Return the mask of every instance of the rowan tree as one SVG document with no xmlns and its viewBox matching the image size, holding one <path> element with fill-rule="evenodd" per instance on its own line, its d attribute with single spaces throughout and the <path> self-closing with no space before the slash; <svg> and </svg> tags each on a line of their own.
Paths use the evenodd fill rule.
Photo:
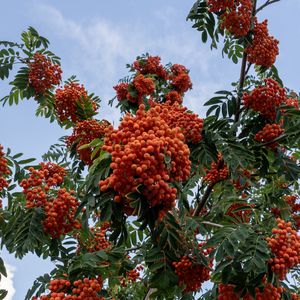
<svg viewBox="0 0 300 300">
<path fill-rule="evenodd" d="M 21 42 L 0 41 L 0 78 L 5 81 L 15 69 L 10 94 L 0 99 L 3 105 L 16 105 L 25 98 L 36 102 L 36 115 L 48 118 L 63 128 L 73 128 L 71 136 L 63 137 L 44 154 L 42 162 L 24 158 L 4 145 L 0 145 L 0 196 L 2 200 L 0 214 L 1 245 L 21 260 L 29 251 L 44 259 L 51 259 L 54 264 L 53 270 L 35 280 L 24 299 L 186 299 L 233 300 L 300 299 L 299 287 L 300 237 L 298 233 L 300 226 L 299 180 L 300 176 L 300 126 L 299 95 L 284 85 L 274 64 L 279 51 L 278 41 L 269 33 L 267 20 L 262 20 L 259 13 L 278 0 L 268 0 L 264 3 L 254 0 L 197 0 L 187 18 L 200 33 L 204 44 L 210 42 L 212 49 L 220 47 L 232 62 L 241 65 L 240 76 L 227 90 L 217 91 L 215 96 L 203 104 L 207 109 L 207 116 L 203 119 L 185 107 L 184 95 L 192 86 L 188 67 L 175 63 L 163 64 L 159 56 L 144 54 L 127 66 L 129 75 L 113 85 L 116 95 L 109 103 L 121 110 L 120 125 L 114 128 L 109 120 L 96 119 L 101 101 L 72 76 L 64 81 L 59 58 L 49 50 L 49 41 L 31 27 L 21 34 Z M 6 275 L 3 261 L 0 259 L 0 273 Z M 211 289 L 204 291 L 205 282 L 210 282 Z M 6 292 L 1 290 L 0 299 L 5 297 Z"/>
</svg>

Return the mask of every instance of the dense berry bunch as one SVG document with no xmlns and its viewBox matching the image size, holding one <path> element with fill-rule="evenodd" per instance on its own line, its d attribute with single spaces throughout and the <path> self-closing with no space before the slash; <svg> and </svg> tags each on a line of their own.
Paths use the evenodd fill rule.
<svg viewBox="0 0 300 300">
<path fill-rule="evenodd" d="M 298 99 L 292 98 L 287 98 L 285 101 L 285 105 L 293 107 L 297 109 L 299 109 L 299 103 Z"/>
<path fill-rule="evenodd" d="M 186 92 L 188 90 L 192 88 L 192 85 L 190 77 L 188 73 L 188 71 L 183 65 L 177 64 L 175 64 L 171 66 L 171 74 L 169 77 L 170 81 L 171 79 L 171 84 L 172 88 L 180 94 L 182 94 Z"/>
<path fill-rule="evenodd" d="M 182 104 L 183 98 L 182 100 L 182 95 L 176 91 L 171 91 L 165 95 L 165 98 L 166 102 L 170 103 L 171 105 L 176 103 L 181 104 Z"/>
<path fill-rule="evenodd" d="M 270 284 L 266 284 L 262 290 L 258 288 L 255 289 L 255 299 L 249 294 L 248 293 L 244 296 L 241 298 L 239 294 L 234 291 L 235 287 L 234 285 L 230 284 L 219 284 L 218 289 L 218 300 L 241 300 L 239 299 L 248 300 L 279 300 L 281 299 L 281 295 L 284 289 L 280 287 L 276 287 Z"/>
<path fill-rule="evenodd" d="M 48 234 L 53 238 L 58 238 L 62 235 L 64 235 L 72 231 L 74 228 L 79 229 L 81 226 L 78 220 L 75 219 L 75 215 L 78 208 L 79 204 L 76 198 L 72 196 L 73 192 L 70 193 L 66 191 L 67 190 L 62 188 L 57 191 L 57 196 L 54 198 L 48 199 L 44 206 L 45 218 L 43 221 L 44 231 Z"/>
<path fill-rule="evenodd" d="M 50 188 L 61 185 L 63 181 L 66 174 L 65 169 L 56 164 L 50 162 L 46 163 L 41 162 L 40 165 L 40 169 L 37 170 L 33 168 L 29 168 L 30 175 L 28 179 L 23 179 L 20 185 L 23 189 L 23 193 L 25 194 L 26 202 L 26 207 L 29 208 L 40 207 L 46 204 L 47 200 L 46 194 Z"/>
<path fill-rule="evenodd" d="M 284 131 L 278 124 L 266 124 L 261 131 L 260 131 L 255 135 L 254 139 L 259 142 L 266 143 L 273 141 L 275 139 L 281 135 Z M 278 144 L 277 142 L 274 142 L 267 145 L 269 148 L 274 149 L 276 148 Z"/>
<path fill-rule="evenodd" d="M 176 188 L 169 185 L 174 181 L 184 181 L 188 178 L 190 171 L 189 148 L 184 142 L 184 137 L 179 128 L 175 128 L 171 129 L 166 123 L 162 117 L 163 109 L 159 106 L 154 107 L 145 112 L 145 106 L 141 105 L 135 116 L 127 114 L 122 121 L 118 129 L 107 133 L 104 143 L 103 150 L 108 151 L 112 156 L 112 164 L 111 162 L 112 174 L 107 179 L 100 182 L 101 191 L 105 191 L 111 188 L 116 192 L 115 201 L 120 203 L 122 200 L 124 205 L 131 200 L 125 197 L 129 192 L 136 192 L 138 187 L 142 194 L 147 200 L 150 207 L 159 206 L 163 209 L 167 210 L 174 206 L 177 192 Z"/>
<path fill-rule="evenodd" d="M 59 279 L 51 280 L 49 284 L 49 288 L 50 292 L 48 295 L 44 295 L 39 298 L 33 296 L 32 300 L 104 300 L 104 297 L 98 295 L 98 292 L 100 292 L 103 286 L 103 281 L 100 276 L 97 278 L 90 279 L 85 277 L 82 281 L 81 279 L 76 281 L 72 284 L 69 280 L 63 279 Z"/>
<path fill-rule="evenodd" d="M 160 115 L 168 125 L 172 128 L 179 127 L 181 130 L 185 138 L 185 142 L 195 144 L 199 143 L 202 139 L 202 134 L 203 124 L 204 120 L 198 117 L 198 115 L 193 113 L 189 113 L 187 108 L 181 106 L 177 103 L 172 104 L 168 102 L 164 104 L 158 104 L 151 102 L 151 107 L 158 107 L 156 106 L 163 108 Z"/>
<path fill-rule="evenodd" d="M 11 172 L 8 167 L 7 163 L 7 159 L 5 158 L 3 150 L 3 146 L 1 144 L 0 147 L 0 191 L 7 187 L 8 187 L 8 183 L 5 177 L 11 173 Z"/>
<path fill-rule="evenodd" d="M 278 218 L 277 221 L 277 228 L 273 228 L 272 232 L 274 237 L 267 238 L 268 245 L 274 257 L 268 260 L 272 270 L 278 275 L 279 279 L 283 280 L 286 276 L 290 269 L 294 267 L 300 263 L 300 237 L 295 230 L 293 230 L 291 222 L 286 222 Z"/>
<path fill-rule="evenodd" d="M 287 195 L 283 197 L 285 198 L 284 199 L 289 206 L 291 210 L 291 213 L 296 213 L 300 212 L 300 203 L 296 203 L 297 199 L 298 201 L 298 196 L 294 195 Z"/>
<path fill-rule="evenodd" d="M 252 212 L 251 206 L 245 202 L 246 203 L 242 203 L 238 202 L 240 203 L 233 203 L 228 209 L 226 213 L 226 215 L 230 216 L 236 220 L 236 221 L 241 222 L 248 223 L 250 220 L 250 216 Z M 242 210 L 235 211 L 235 210 L 243 208 Z"/>
<path fill-rule="evenodd" d="M 247 59 L 248 61 L 257 65 L 269 68 L 275 63 L 276 57 L 279 53 L 278 44 L 280 43 L 275 38 L 269 35 L 267 25 L 267 20 L 261 23 L 255 22 L 253 33 L 254 35 L 252 43 L 245 49 L 245 53 L 247 53 Z"/>
<path fill-rule="evenodd" d="M 163 79 L 166 80 L 168 76 L 168 72 L 165 69 L 160 63 L 161 59 L 159 56 L 147 56 L 149 57 L 141 58 L 137 59 L 133 64 L 133 68 L 139 72 L 140 74 L 147 75 L 149 74 L 158 76 L 158 77 Z"/>
<path fill-rule="evenodd" d="M 185 256 L 183 256 L 180 260 L 179 262 L 173 262 L 173 265 L 175 269 L 175 272 L 178 277 L 178 283 L 180 286 L 185 285 L 184 293 L 187 293 L 197 291 L 201 288 L 202 283 L 210 279 L 210 274 L 209 276 L 210 271 L 207 267 L 201 264 L 194 263 L 189 257 Z"/>
<path fill-rule="evenodd" d="M 107 237 L 107 233 L 109 226 L 109 224 L 105 222 L 100 226 L 95 226 L 90 228 L 91 234 L 86 240 L 82 240 L 80 235 L 76 236 L 79 242 L 80 247 L 79 248 L 83 247 L 89 252 L 94 252 L 107 249 L 111 244 L 108 239 Z"/>
<path fill-rule="evenodd" d="M 96 120 L 92 119 L 88 119 L 77 123 L 73 130 L 72 135 L 67 138 L 66 142 L 69 148 L 76 145 L 76 150 L 80 157 L 80 158 L 85 164 L 90 165 L 94 162 L 91 156 L 93 149 L 92 147 L 80 149 L 80 147 L 91 142 L 96 138 L 100 139 L 103 138 L 106 128 L 110 126 L 110 124 L 108 121 L 104 120 L 100 122 Z"/>
<path fill-rule="evenodd" d="M 285 89 L 280 87 L 278 83 L 272 78 L 268 78 L 264 80 L 265 84 L 264 86 L 260 86 L 256 88 L 249 94 L 244 94 L 243 99 L 245 107 L 253 110 L 260 113 L 264 117 L 275 121 L 276 114 L 276 110 L 281 104 L 285 102 L 286 95 L 285 93 Z"/>
<path fill-rule="evenodd" d="M 155 84 L 152 78 L 148 77 L 146 77 L 142 74 L 138 74 L 133 80 L 132 83 L 121 83 L 113 87 L 116 91 L 117 95 L 117 99 L 120 101 L 127 100 L 133 103 L 141 104 L 143 100 L 143 97 L 152 95 L 155 89 Z"/>
<path fill-rule="evenodd" d="M 229 170 L 227 166 L 224 162 L 221 154 L 218 154 L 218 161 L 216 162 L 212 162 L 211 165 L 210 169 L 206 169 L 206 174 L 204 178 L 204 181 L 208 182 L 209 184 L 213 185 L 219 182 L 227 179 L 229 175 Z"/>
<path fill-rule="evenodd" d="M 228 9 L 233 9 L 235 6 L 235 0 L 207 0 L 207 4 L 210 12 L 215 12 L 215 13 L 224 11 Z"/>
<path fill-rule="evenodd" d="M 47 90 L 60 83 L 61 79 L 62 70 L 58 64 L 54 64 L 43 54 L 36 52 L 33 57 L 33 61 L 29 63 L 29 71 L 28 75 L 29 83 L 34 89 L 36 94 L 44 94 Z"/>
<path fill-rule="evenodd" d="M 67 84 L 62 88 L 57 89 L 55 95 L 55 99 L 54 103 L 57 115 L 60 121 L 63 122 L 69 120 L 73 122 L 79 122 L 82 118 L 78 114 L 78 110 L 80 107 L 83 111 L 87 107 L 89 115 L 93 115 L 97 108 L 97 104 L 93 101 L 89 99 L 87 92 L 84 87 L 84 86 L 74 82 L 72 82 Z"/>
<path fill-rule="evenodd" d="M 221 28 L 225 28 L 232 34 L 236 37 L 241 37 L 247 35 L 250 29 L 252 17 L 252 1 L 250 0 L 237 0 L 239 1 L 235 1 L 235 7 L 224 12 L 221 16 L 222 23 L 221 24 Z"/>
</svg>

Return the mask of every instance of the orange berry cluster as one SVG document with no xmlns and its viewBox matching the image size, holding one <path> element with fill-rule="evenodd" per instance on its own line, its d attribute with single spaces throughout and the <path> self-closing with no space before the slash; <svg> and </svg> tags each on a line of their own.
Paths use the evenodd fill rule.
<svg viewBox="0 0 300 300">
<path fill-rule="evenodd" d="M 69 120 L 76 123 L 76 122 L 80 121 L 80 116 L 79 118 L 77 112 L 79 107 L 83 107 L 89 101 L 94 112 L 97 110 L 97 104 L 93 101 L 89 99 L 87 92 L 84 87 L 84 86 L 74 82 L 72 82 L 67 84 L 62 88 L 57 89 L 55 93 L 55 98 L 54 104 L 58 118 L 62 122 Z"/>
<path fill-rule="evenodd" d="M 44 94 L 47 90 L 60 83 L 62 71 L 60 66 L 58 64 L 54 64 L 43 54 L 36 52 L 33 57 L 33 61 L 29 63 L 29 74 L 28 72 L 29 83 L 33 88 L 36 94 Z"/>
<path fill-rule="evenodd" d="M 47 201 L 44 207 L 45 217 L 43 221 L 44 230 L 48 234 L 53 238 L 58 238 L 62 235 L 64 235 L 72 231 L 74 228 L 79 229 L 81 226 L 78 220 L 75 219 L 75 215 L 79 204 L 76 198 L 66 191 L 67 190 L 63 188 L 58 190 L 56 198 Z"/>
<path fill-rule="evenodd" d="M 131 72 L 136 72 L 132 81 L 120 83 L 114 87 L 118 101 L 128 101 L 137 104 L 142 104 L 146 96 L 153 101 L 151 97 L 155 94 L 157 102 L 164 102 L 177 103 L 181 104 L 183 95 L 187 90 L 192 88 L 192 84 L 188 73 L 188 69 L 179 64 L 175 64 L 170 67 L 165 67 L 161 65 L 159 56 L 146 56 L 148 57 L 138 58 L 131 67 Z"/>
<path fill-rule="evenodd" d="M 280 42 L 273 37 L 269 35 L 267 24 L 267 20 L 259 24 L 256 19 L 253 31 L 254 36 L 252 43 L 245 49 L 245 53 L 247 53 L 247 59 L 248 61 L 257 65 L 269 68 L 275 63 L 276 57 L 279 53 L 278 44 Z"/>
<path fill-rule="evenodd" d="M 4 155 L 3 148 L 2 144 L 1 146 L 0 144 L 0 193 L 4 188 L 8 187 L 8 183 L 5 177 L 11 173 L 7 165 L 7 160 Z"/>
<path fill-rule="evenodd" d="M 80 147 L 93 141 L 94 139 L 104 137 L 105 129 L 111 125 L 108 121 L 104 120 L 100 122 L 96 120 L 92 119 L 88 119 L 77 123 L 73 130 L 72 135 L 67 138 L 66 142 L 68 147 L 73 147 L 71 146 L 76 145 L 76 150 L 80 158 L 85 164 L 90 165 L 94 162 L 91 156 L 93 149 L 91 147 L 83 149 L 80 149 Z"/>
<path fill-rule="evenodd" d="M 105 300 L 104 297 L 98 295 L 98 292 L 100 292 L 103 286 L 103 281 L 100 276 L 97 278 L 90 279 L 85 277 L 82 281 L 81 279 L 76 281 L 72 284 L 69 280 L 63 279 L 55 279 L 50 281 L 49 286 L 50 293 L 48 295 L 44 295 L 39 298 L 33 296 L 32 300 Z"/>
<path fill-rule="evenodd" d="M 252 17 L 252 11 L 253 5 L 251 0 L 239 0 L 235 2 L 234 7 L 227 10 L 223 13 L 220 17 L 222 21 L 221 26 L 222 29 L 226 28 L 231 34 L 238 38 L 244 36 L 246 36 L 250 29 Z"/>
<path fill-rule="evenodd" d="M 171 104 L 173 103 L 167 102 L 164 104 L 158 104 L 154 102 L 149 103 L 153 108 L 158 106 L 162 108 L 161 116 L 170 127 L 171 128 L 179 127 L 181 130 L 185 138 L 185 142 L 195 144 L 199 143 L 202 139 L 202 132 L 204 120 L 198 117 L 198 115 L 193 113 L 189 113 L 187 108 L 181 106 L 177 103 Z"/>
<path fill-rule="evenodd" d="M 178 93 L 182 95 L 183 94 L 188 90 L 192 88 L 192 84 L 190 78 L 188 74 L 188 70 L 183 66 L 179 64 L 175 64 L 171 66 L 171 74 L 169 77 L 170 81 L 171 79 L 171 84 L 174 90 L 178 92 Z"/>
<path fill-rule="evenodd" d="M 174 262 L 172 263 L 175 269 L 175 272 L 178 277 L 178 282 L 179 286 L 185 285 L 184 293 L 187 293 L 197 291 L 201 288 L 202 283 L 209 280 L 210 278 L 210 274 L 209 276 L 210 271 L 207 267 L 201 264 L 193 263 L 191 259 L 187 256 L 183 256 L 180 260 L 179 262 Z"/>
<path fill-rule="evenodd" d="M 295 300 L 300 300 L 300 295 L 293 293 L 291 296 L 293 297 L 290 299 Z"/>
<path fill-rule="evenodd" d="M 11 172 L 8 167 L 7 164 L 7 160 L 4 155 L 3 148 L 2 144 L 1 146 L 0 144 L 0 193 L 3 189 L 8 187 L 8 183 L 6 179 L 7 175 L 9 175 Z M 2 209 L 2 199 L 0 199 L 0 209 Z"/>
<path fill-rule="evenodd" d="M 276 287 L 269 283 L 264 286 L 264 288 L 262 291 L 258 288 L 255 289 L 255 299 L 249 294 L 248 293 L 244 296 L 242 298 L 244 300 L 280 300 L 283 289 L 282 287 Z M 218 300 L 239 300 L 241 299 L 240 295 L 234 291 L 235 287 L 234 285 L 230 284 L 219 284 L 218 289 Z"/>
<path fill-rule="evenodd" d="M 260 131 L 255 135 L 254 139 L 259 142 L 266 143 L 266 142 L 270 142 L 280 136 L 284 131 L 278 124 L 266 124 L 261 131 Z M 277 142 L 274 142 L 269 144 L 266 146 L 274 150 L 276 148 L 278 144 Z"/>
<path fill-rule="evenodd" d="M 228 209 L 226 213 L 226 215 L 230 216 L 236 220 L 236 221 L 245 223 L 249 223 L 250 219 L 249 215 L 252 213 L 252 210 L 250 205 L 246 202 L 244 203 L 233 203 Z M 234 211 L 235 210 L 242 207 L 244 207 L 244 210 Z M 250 208 L 245 208 L 247 207 L 249 207 Z"/>
<path fill-rule="evenodd" d="M 94 252 L 107 249 L 111 244 L 106 235 L 109 225 L 105 223 L 101 226 L 97 226 L 90 228 L 91 234 L 92 232 L 92 237 L 88 238 L 87 241 L 81 241 L 80 236 L 78 236 L 79 242 L 79 244 L 83 246 L 88 252 Z"/>
<path fill-rule="evenodd" d="M 270 78 L 264 79 L 265 84 L 264 86 L 260 86 L 256 88 L 249 94 L 244 93 L 243 98 L 244 104 L 246 108 L 251 109 L 255 111 L 260 113 L 262 116 L 271 120 L 275 120 L 276 114 L 276 110 L 281 104 L 285 102 L 286 96 L 285 89 L 280 87 L 278 83 L 274 79 Z"/>
<path fill-rule="evenodd" d="M 26 207 L 29 208 L 40 207 L 45 205 L 47 201 L 46 193 L 48 192 L 50 188 L 58 186 L 62 184 L 65 176 L 66 176 L 66 172 L 64 168 L 56 164 L 50 162 L 46 163 L 41 162 L 40 165 L 40 169 L 37 170 L 33 168 L 29 168 L 30 175 L 28 179 L 23 179 L 20 185 L 23 189 L 23 193 L 25 194 L 26 202 Z"/>
<path fill-rule="evenodd" d="M 285 200 L 289 206 L 291 211 L 292 217 L 294 220 L 296 229 L 299 230 L 300 226 L 300 203 L 296 203 L 298 197 L 293 195 L 288 195 L 284 197 Z"/>
<path fill-rule="evenodd" d="M 122 277 L 120 281 L 122 286 L 126 287 L 128 283 L 136 282 L 140 277 L 140 271 L 143 270 L 143 267 L 144 266 L 140 265 L 136 267 L 137 268 L 129 271 L 126 271 L 126 278 Z"/>
<path fill-rule="evenodd" d="M 208 182 L 211 185 L 213 185 L 219 182 L 227 179 L 229 175 L 229 170 L 227 166 L 224 162 L 222 158 L 222 156 L 219 152 L 218 157 L 218 161 L 216 162 L 212 162 L 211 165 L 210 169 L 206 169 L 206 174 L 204 177 L 204 181 Z"/>
<path fill-rule="evenodd" d="M 50 188 L 56 187 L 62 184 L 66 173 L 65 169 L 53 163 L 49 162 L 40 164 L 41 167 L 38 171 L 33 168 L 29 168 L 30 175 L 28 179 L 24 179 L 20 184 L 23 189 L 26 201 L 26 208 L 44 207 L 45 218 L 43 221 L 44 231 L 54 238 L 59 238 L 60 235 L 65 234 L 73 230 L 73 228 L 80 228 L 79 220 L 74 220 L 75 214 L 79 204 L 76 198 L 71 195 L 73 191 L 69 193 L 64 188 L 60 188 L 56 191 L 52 190 L 54 195 L 50 194 Z"/>
<path fill-rule="evenodd" d="M 134 116 L 126 114 L 117 130 L 108 131 L 104 141 L 103 150 L 111 153 L 112 157 L 112 164 L 111 162 L 112 173 L 108 178 L 100 182 L 101 191 L 105 191 L 111 188 L 116 192 L 115 201 L 120 203 L 122 200 L 124 205 L 131 200 L 125 196 L 131 192 L 136 192 L 138 187 L 141 186 L 141 193 L 147 200 L 150 207 L 158 206 L 162 209 L 168 210 L 175 206 L 175 202 L 177 190 L 169 184 L 175 181 L 184 181 L 189 177 L 191 164 L 189 157 L 190 152 L 188 147 L 184 142 L 184 137 L 179 128 L 175 128 L 171 129 L 164 120 L 162 116 L 163 110 L 160 106 L 157 106 L 145 111 L 145 106 L 141 105 Z"/>
<path fill-rule="evenodd" d="M 155 85 L 153 79 L 149 77 L 145 77 L 143 74 L 139 74 L 133 79 L 132 83 L 121 83 L 113 87 L 116 91 L 117 95 L 117 99 L 120 101 L 127 100 L 133 103 L 136 103 L 141 104 L 144 96 L 150 96 L 154 93 L 155 87 Z"/>
<path fill-rule="evenodd" d="M 285 105 L 293 107 L 297 109 L 299 109 L 299 103 L 298 99 L 292 98 L 287 98 L 285 101 Z"/>
<path fill-rule="evenodd" d="M 274 257 L 269 260 L 272 271 L 277 274 L 280 280 L 284 280 L 286 276 L 290 269 L 294 267 L 300 263 L 300 237 L 295 230 L 293 230 L 291 222 L 286 222 L 278 217 L 277 221 L 277 228 L 272 228 L 273 237 L 267 239 L 268 245 Z"/>
<path fill-rule="evenodd" d="M 146 75 L 148 74 L 155 75 L 165 80 L 167 79 L 168 75 L 167 71 L 164 68 L 160 63 L 161 59 L 159 56 L 149 56 L 145 58 L 141 58 L 137 60 L 133 63 L 133 68 L 139 72 L 141 74 Z"/>
<path fill-rule="evenodd" d="M 207 4 L 209 8 L 209 11 L 212 12 L 216 13 L 224 11 L 228 9 L 233 9 L 235 5 L 235 0 L 207 0 Z"/>
<path fill-rule="evenodd" d="M 182 95 L 176 91 L 171 91 L 165 95 L 165 98 L 166 102 L 170 103 L 171 105 L 176 103 L 181 104 L 182 104 L 183 98 L 182 100 Z"/>
</svg>

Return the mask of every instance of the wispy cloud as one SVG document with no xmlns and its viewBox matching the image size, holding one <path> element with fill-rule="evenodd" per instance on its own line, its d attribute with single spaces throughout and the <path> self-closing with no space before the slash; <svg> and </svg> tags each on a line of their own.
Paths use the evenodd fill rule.
<svg viewBox="0 0 300 300">
<path fill-rule="evenodd" d="M 13 281 L 14 273 L 16 270 L 16 268 L 8 264 L 5 264 L 6 269 L 7 273 L 7 277 L 1 276 L 0 287 L 0 289 L 3 289 L 8 291 L 8 293 L 6 297 L 5 296 L 5 300 L 12 300 L 15 293 L 15 290 Z"/>
<path fill-rule="evenodd" d="M 68 71 L 80 75 L 89 88 L 106 100 L 115 96 L 112 88 L 120 78 L 128 74 L 124 64 L 133 61 L 136 56 L 146 52 L 156 55 L 160 55 L 165 63 L 171 62 L 184 64 L 189 68 L 193 69 L 192 77 L 195 89 L 190 93 L 188 102 L 198 113 L 202 111 L 199 108 L 208 95 L 215 87 L 219 87 L 218 82 L 209 78 L 208 71 L 213 67 L 215 54 L 200 46 L 199 37 L 195 36 L 195 32 L 187 27 L 175 31 L 170 29 L 170 20 L 176 19 L 176 11 L 170 7 L 162 14 L 158 11 L 154 14 L 158 20 L 152 21 L 161 23 L 160 31 L 153 33 L 146 25 L 138 24 L 136 20 L 129 21 L 123 24 L 117 24 L 101 17 L 83 24 L 67 17 L 60 11 L 52 6 L 40 4 L 37 7 L 38 15 L 43 16 L 43 24 L 50 28 L 52 32 L 56 32 L 57 36 L 68 48 Z M 119 112 L 103 104 L 104 114 L 108 114 L 116 121 L 119 117 Z M 75 66 L 71 66 L 72 61 Z"/>
</svg>

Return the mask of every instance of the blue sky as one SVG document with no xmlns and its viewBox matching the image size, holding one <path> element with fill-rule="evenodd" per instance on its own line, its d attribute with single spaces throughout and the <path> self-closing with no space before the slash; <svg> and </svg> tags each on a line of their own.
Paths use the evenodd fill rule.
<svg viewBox="0 0 300 300">
<path fill-rule="evenodd" d="M 107 106 L 107 101 L 114 96 L 113 87 L 120 78 L 127 75 L 125 64 L 132 62 L 137 55 L 147 52 L 161 56 L 164 63 L 170 62 L 183 64 L 189 68 L 194 87 L 186 96 L 185 105 L 203 116 L 205 111 L 201 105 L 211 97 L 216 90 L 230 88 L 230 83 L 238 78 L 239 66 L 235 66 L 226 59 L 222 59 L 219 51 L 211 52 L 208 46 L 202 44 L 200 36 L 185 19 L 194 0 L 165 0 L 161 1 L 131 0 L 124 1 L 118 0 L 103 1 L 95 0 L 78 1 L 64 0 L 12 0 L 1 3 L 2 14 L 1 15 L 0 40 L 18 41 L 20 33 L 29 26 L 33 26 L 43 35 L 50 39 L 51 45 L 50 49 L 62 58 L 63 77 L 66 79 L 75 73 L 79 80 L 85 85 L 89 92 L 94 92 L 102 98 L 102 106 L 99 113 L 101 118 L 117 122 L 120 116 L 118 111 Z M 14 153 L 23 152 L 26 157 L 40 157 L 60 137 L 68 133 L 54 124 L 50 124 L 48 120 L 34 117 L 36 104 L 33 100 L 23 102 L 18 106 L 0 108 L 0 143 L 12 149 Z M 276 63 L 285 84 L 296 91 L 300 91 L 299 60 L 300 34 L 299 24 L 300 0 L 283 0 L 268 9 L 259 16 L 260 21 L 268 17 L 270 31 L 280 42 L 280 54 Z M 38 275 L 50 271 L 53 266 L 48 262 L 44 262 L 32 256 L 28 256 L 24 261 L 18 261 L 3 251 L 2 256 L 14 269 L 13 285 L 16 291 L 12 300 L 22 300 L 27 289 Z M 0 83 L 0 98 L 8 92 L 8 81 Z M 265 2 L 258 0 L 259 5 Z"/>
</svg>

